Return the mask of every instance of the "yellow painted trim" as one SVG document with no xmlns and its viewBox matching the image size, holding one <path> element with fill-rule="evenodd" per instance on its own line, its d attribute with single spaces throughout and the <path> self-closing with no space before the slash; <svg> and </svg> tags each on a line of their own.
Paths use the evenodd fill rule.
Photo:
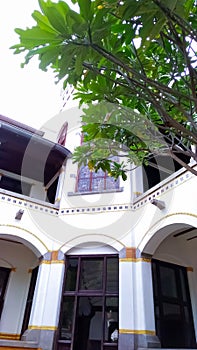
<svg viewBox="0 0 197 350">
<path fill-rule="evenodd" d="M 183 215 L 190 216 L 196 218 L 197 218 L 197 214 L 185 212 L 176 212 L 178 213 L 174 213 L 168 214 L 165 216 L 161 218 L 157 221 L 147 230 L 142 238 L 139 243 L 138 246 L 138 248 L 146 236 L 157 224 L 166 219 L 173 216 Z"/>
<path fill-rule="evenodd" d="M 20 340 L 20 334 L 3 333 L 0 333 L 0 339 L 16 340 Z"/>
<path fill-rule="evenodd" d="M 55 330 L 53 331 L 57 330 L 58 327 L 54 326 L 32 326 L 34 325 L 30 326 L 29 325 L 28 329 L 33 330 Z"/>
<path fill-rule="evenodd" d="M 156 335 L 156 332 L 155 331 L 147 330 L 135 330 L 123 329 L 119 329 L 119 333 L 122 334 L 143 334 L 152 335 L 152 336 Z"/>
<path fill-rule="evenodd" d="M 46 264 L 50 265 L 51 263 L 51 261 L 49 260 L 43 260 L 40 262 L 40 266 L 42 264 Z"/>
<path fill-rule="evenodd" d="M 136 262 L 134 263 L 139 262 L 144 262 L 151 263 L 151 259 L 147 258 L 120 258 L 119 261 L 122 262 Z"/>
<path fill-rule="evenodd" d="M 53 260 L 52 259 L 51 264 L 63 264 L 66 262 L 63 260 Z"/>
<path fill-rule="evenodd" d="M 31 235 L 37 239 L 45 248 L 48 251 L 49 250 L 43 241 L 36 235 L 30 231 L 26 229 L 21 227 L 22 226 L 18 226 L 9 224 L 0 224 L 0 227 L 8 227 L 21 230 Z"/>
<path fill-rule="evenodd" d="M 194 271 L 193 267 L 188 267 L 186 268 L 187 272 L 193 272 Z"/>
<path fill-rule="evenodd" d="M 65 263 L 64 260 L 43 260 L 39 263 L 42 264 L 50 265 L 53 264 L 64 264 Z"/>
</svg>

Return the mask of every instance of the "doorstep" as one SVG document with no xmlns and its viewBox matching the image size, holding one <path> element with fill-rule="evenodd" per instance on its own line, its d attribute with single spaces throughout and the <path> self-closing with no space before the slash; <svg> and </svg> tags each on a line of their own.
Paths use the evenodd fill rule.
<svg viewBox="0 0 197 350">
<path fill-rule="evenodd" d="M 32 341 L 28 341 L 12 340 L 8 340 L 0 339 L 0 350 L 24 350 L 24 349 L 28 350 L 30 349 L 41 350 L 43 349 L 39 348 L 37 343 Z"/>
</svg>

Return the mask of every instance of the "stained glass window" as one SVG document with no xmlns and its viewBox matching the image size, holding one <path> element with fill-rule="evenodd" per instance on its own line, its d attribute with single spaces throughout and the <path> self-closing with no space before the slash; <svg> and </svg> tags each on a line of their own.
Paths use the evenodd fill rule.
<svg viewBox="0 0 197 350">
<path fill-rule="evenodd" d="M 88 166 L 81 166 L 78 171 L 76 190 L 76 192 L 102 192 L 106 190 L 115 190 L 119 189 L 119 180 L 120 179 L 116 180 L 107 173 L 99 169 L 98 172 L 91 171 Z"/>
</svg>

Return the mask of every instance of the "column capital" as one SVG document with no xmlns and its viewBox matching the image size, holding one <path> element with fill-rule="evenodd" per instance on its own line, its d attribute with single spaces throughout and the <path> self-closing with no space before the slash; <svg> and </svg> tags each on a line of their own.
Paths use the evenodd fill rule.
<svg viewBox="0 0 197 350">
<path fill-rule="evenodd" d="M 64 263 L 65 258 L 63 257 L 65 257 L 63 252 L 59 250 L 55 250 L 57 251 L 49 251 L 43 255 L 40 259 L 40 263 L 43 264 L 43 263 L 47 264 L 56 263 Z"/>
<path fill-rule="evenodd" d="M 120 261 L 124 261 L 139 262 L 151 262 L 152 256 L 153 255 L 142 253 L 136 248 L 134 247 L 124 247 L 119 253 L 119 257 Z"/>
<path fill-rule="evenodd" d="M 135 259 L 137 258 L 136 253 L 136 248 L 134 247 L 126 247 L 122 249 L 119 253 L 119 258 L 122 259 L 126 258 L 127 259 Z"/>
</svg>

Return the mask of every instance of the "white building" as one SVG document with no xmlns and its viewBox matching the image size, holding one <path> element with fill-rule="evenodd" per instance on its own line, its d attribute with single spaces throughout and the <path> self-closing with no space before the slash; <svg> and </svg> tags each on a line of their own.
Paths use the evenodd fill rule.
<svg viewBox="0 0 197 350">
<path fill-rule="evenodd" d="M 49 350 L 125 350 L 144 348 L 196 348 L 197 330 L 197 261 L 196 257 L 197 239 L 197 178 L 183 168 L 171 173 L 162 165 L 160 173 L 154 173 L 148 169 L 146 173 L 140 168 L 131 171 L 127 181 L 120 180 L 116 182 L 103 173 L 90 173 L 86 168 L 79 171 L 77 164 L 72 163 L 71 154 L 74 147 L 80 144 L 80 111 L 75 107 L 56 116 L 39 132 L 1 116 L 0 121 L 0 323 L 0 350 L 32 349 Z M 158 174 L 163 176 L 158 183 Z"/>
</svg>

